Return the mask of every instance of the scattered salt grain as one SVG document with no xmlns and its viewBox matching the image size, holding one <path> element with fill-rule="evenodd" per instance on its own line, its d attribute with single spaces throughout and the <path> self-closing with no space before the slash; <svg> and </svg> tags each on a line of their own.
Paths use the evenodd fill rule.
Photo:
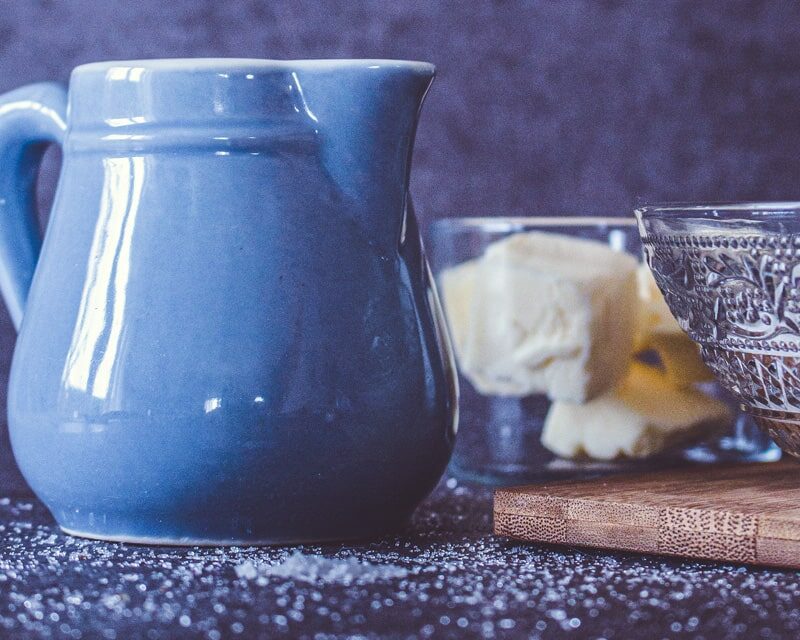
<svg viewBox="0 0 800 640">
<path fill-rule="evenodd" d="M 693 636 L 773 638 L 800 637 L 800 620 L 797 616 L 798 573 L 791 572 L 527 545 L 491 536 L 491 491 L 446 479 L 415 515 L 408 530 L 369 543 L 297 547 L 163 548 L 124 545 L 71 538 L 59 532 L 40 504 L 0 497 L 0 637 L 131 638 L 146 626 L 148 640 L 194 637 L 211 639 L 263 637 L 371 637 L 389 625 L 403 630 L 403 638 L 476 637 L 499 640 L 525 635 L 536 639 L 545 636 L 627 638 Z M 18 505 L 34 504 L 30 511 Z"/>
<path fill-rule="evenodd" d="M 319 555 L 309 555 L 296 551 L 279 564 L 255 566 L 250 560 L 235 567 L 237 576 L 241 578 L 254 579 L 259 575 L 283 578 L 302 582 L 350 585 L 354 583 L 367 584 L 379 581 L 403 578 L 407 577 L 408 571 L 401 567 L 388 564 L 375 564 L 359 560 L 353 557 L 341 558 L 329 558 Z"/>
<path fill-rule="evenodd" d="M 254 579 L 258 576 L 258 572 L 253 562 L 248 560 L 236 566 L 235 570 L 237 577 L 246 579 L 250 580 Z"/>
</svg>

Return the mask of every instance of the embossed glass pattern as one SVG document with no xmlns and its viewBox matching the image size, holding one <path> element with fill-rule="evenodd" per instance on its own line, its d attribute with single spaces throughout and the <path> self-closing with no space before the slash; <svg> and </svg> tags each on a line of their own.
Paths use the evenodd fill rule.
<svg viewBox="0 0 800 640">
<path fill-rule="evenodd" d="M 648 206 L 636 211 L 646 257 L 670 308 L 687 334 L 700 346 L 704 359 L 723 385 L 741 401 L 742 405 L 785 451 L 796 456 L 800 455 L 800 203 L 746 203 L 727 205 Z"/>
</svg>

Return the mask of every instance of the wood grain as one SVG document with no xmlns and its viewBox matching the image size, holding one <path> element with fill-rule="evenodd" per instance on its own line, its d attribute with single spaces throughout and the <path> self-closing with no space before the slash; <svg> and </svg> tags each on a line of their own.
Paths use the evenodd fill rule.
<svg viewBox="0 0 800 640">
<path fill-rule="evenodd" d="M 800 464 L 792 459 L 775 463 L 706 466 L 580 481 L 528 486 L 496 490 L 494 501 L 494 530 L 496 534 L 529 541 L 671 555 L 692 558 L 800 568 Z"/>
</svg>

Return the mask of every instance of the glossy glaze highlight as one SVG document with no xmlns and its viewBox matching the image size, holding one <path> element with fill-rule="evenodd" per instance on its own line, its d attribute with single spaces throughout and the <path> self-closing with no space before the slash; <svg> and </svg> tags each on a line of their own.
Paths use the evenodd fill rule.
<svg viewBox="0 0 800 640">
<path fill-rule="evenodd" d="M 12 371 L 9 401 L 12 445 L 25 477 L 65 529 L 92 537 L 182 543 L 291 542 L 368 536 L 398 526 L 436 483 L 450 455 L 455 427 L 455 388 L 450 351 L 408 195 L 410 159 L 419 107 L 434 73 L 430 64 L 397 62 L 145 61 L 88 65 L 75 70 L 70 87 L 64 161 L 51 220 L 26 306 Z M 21 220 L 31 215 L 29 201 L 3 215 Z M 14 253 L 2 265 L 11 274 Z M 3 286 L 11 302 L 15 287 Z"/>
</svg>

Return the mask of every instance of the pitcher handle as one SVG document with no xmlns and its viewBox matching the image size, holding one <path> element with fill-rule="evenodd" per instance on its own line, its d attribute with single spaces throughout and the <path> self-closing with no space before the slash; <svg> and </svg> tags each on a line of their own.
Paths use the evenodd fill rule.
<svg viewBox="0 0 800 640">
<path fill-rule="evenodd" d="M 19 330 L 30 286 L 38 258 L 42 240 L 36 215 L 35 196 L 36 176 L 46 148 L 51 143 L 62 144 L 66 128 L 67 94 L 63 87 L 54 83 L 37 83 L 20 88 L 0 96 L 0 290 L 15 328 Z"/>
</svg>

